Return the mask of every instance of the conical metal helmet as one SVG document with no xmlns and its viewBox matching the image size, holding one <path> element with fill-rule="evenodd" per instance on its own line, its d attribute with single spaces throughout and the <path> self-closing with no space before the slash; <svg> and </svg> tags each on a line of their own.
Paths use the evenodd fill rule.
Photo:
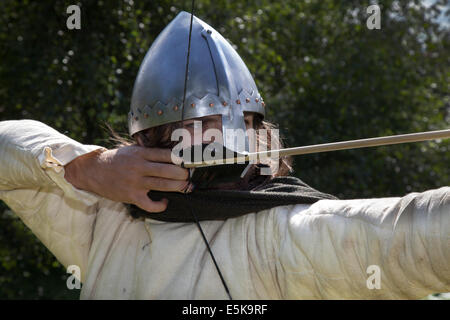
<svg viewBox="0 0 450 320">
<path fill-rule="evenodd" d="M 155 40 L 148 51 L 141 65 L 134 85 L 130 112 L 128 116 L 129 131 L 131 135 L 146 129 L 169 123 L 212 115 L 222 115 L 222 132 L 225 133 L 227 129 L 246 129 L 243 111 L 259 113 L 264 116 L 264 102 L 248 69 L 238 54 L 226 39 L 218 32 L 206 23 L 194 16 L 192 24 L 192 28 L 188 78 L 186 88 L 186 96 L 184 108 L 182 108 L 185 80 L 191 14 L 186 12 L 180 12 L 166 27 Z M 239 152 L 248 151 L 248 139 L 243 147 L 234 137 L 223 134 L 223 144 L 232 150 Z"/>
</svg>

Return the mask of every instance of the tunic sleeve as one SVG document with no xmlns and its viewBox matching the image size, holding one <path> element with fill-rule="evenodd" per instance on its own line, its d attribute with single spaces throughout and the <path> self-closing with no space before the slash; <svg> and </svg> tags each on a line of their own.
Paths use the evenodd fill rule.
<svg viewBox="0 0 450 320">
<path fill-rule="evenodd" d="M 0 197 L 20 218 L 65 267 L 72 265 L 80 266 L 82 281 L 87 265 L 87 259 L 92 238 L 98 203 L 100 196 L 77 189 L 64 179 L 64 165 L 81 155 L 91 152 L 102 147 L 81 144 L 60 133 L 48 126 L 40 122 L 31 120 L 0 121 Z"/>
<path fill-rule="evenodd" d="M 282 299 L 420 299 L 431 293 L 450 292 L 450 186 L 441 188 L 420 193 L 412 193 L 400 198 L 389 198 L 346 200 L 322 200 L 308 207 L 299 205 L 279 207 L 271 212 L 273 245 L 268 246 L 276 258 L 269 269 Z M 264 242 L 268 242 L 266 234 Z"/>
</svg>

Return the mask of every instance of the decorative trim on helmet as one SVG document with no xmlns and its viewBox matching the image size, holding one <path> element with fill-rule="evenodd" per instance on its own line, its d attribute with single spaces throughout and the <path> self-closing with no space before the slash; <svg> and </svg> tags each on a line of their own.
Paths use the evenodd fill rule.
<svg viewBox="0 0 450 320">
<path fill-rule="evenodd" d="M 229 113 L 229 108 L 239 108 L 244 112 L 253 112 L 258 113 L 264 116 L 264 103 L 261 96 L 253 90 L 250 92 L 243 89 L 235 99 L 226 100 L 214 94 L 207 94 L 200 99 L 194 94 L 186 99 L 184 111 L 184 118 L 185 120 L 212 115 L 223 115 Z M 173 97 L 166 105 L 159 100 L 152 105 L 147 104 L 128 113 L 128 123 L 132 133 L 133 134 L 139 131 L 157 126 L 182 120 L 182 101 Z"/>
</svg>

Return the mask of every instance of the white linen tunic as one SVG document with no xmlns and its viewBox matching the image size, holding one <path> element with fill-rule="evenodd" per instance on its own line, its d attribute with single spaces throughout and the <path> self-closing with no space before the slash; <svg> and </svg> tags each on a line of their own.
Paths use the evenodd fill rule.
<svg viewBox="0 0 450 320">
<path fill-rule="evenodd" d="M 286 205 L 224 221 L 203 221 L 201 224 L 234 299 L 411 299 L 422 298 L 431 293 L 450 291 L 450 187 L 446 186 L 438 189 L 399 197 L 347 200 L 322 200 L 310 205 Z M 64 165 L 75 158 L 101 147 L 81 144 L 39 122 L 30 120 L 0 121 L 0 197 L 23 221 L 64 266 L 77 265 L 81 270 L 81 299 L 228 299 L 211 258 L 195 224 L 191 223 L 169 223 L 148 219 L 131 219 L 124 205 L 75 188 L 64 179 Z M 374 287 L 375 282 L 379 270 L 379 288 Z"/>
</svg>

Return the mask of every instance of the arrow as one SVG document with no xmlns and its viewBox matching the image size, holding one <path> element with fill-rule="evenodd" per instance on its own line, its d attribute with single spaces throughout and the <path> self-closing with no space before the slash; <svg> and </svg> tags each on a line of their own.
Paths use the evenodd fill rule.
<svg viewBox="0 0 450 320">
<path fill-rule="evenodd" d="M 181 165 L 186 168 L 194 168 L 235 163 L 242 163 L 246 161 L 254 161 L 261 158 L 266 159 L 271 157 L 276 158 L 284 156 L 290 156 L 307 154 L 343 150 L 379 146 L 406 143 L 425 141 L 430 140 L 450 138 L 450 129 L 441 130 L 415 133 L 380 137 L 354 140 L 297 147 L 274 150 L 263 151 L 244 154 L 240 154 L 224 159 L 213 159 L 206 161 L 183 162 Z"/>
</svg>

